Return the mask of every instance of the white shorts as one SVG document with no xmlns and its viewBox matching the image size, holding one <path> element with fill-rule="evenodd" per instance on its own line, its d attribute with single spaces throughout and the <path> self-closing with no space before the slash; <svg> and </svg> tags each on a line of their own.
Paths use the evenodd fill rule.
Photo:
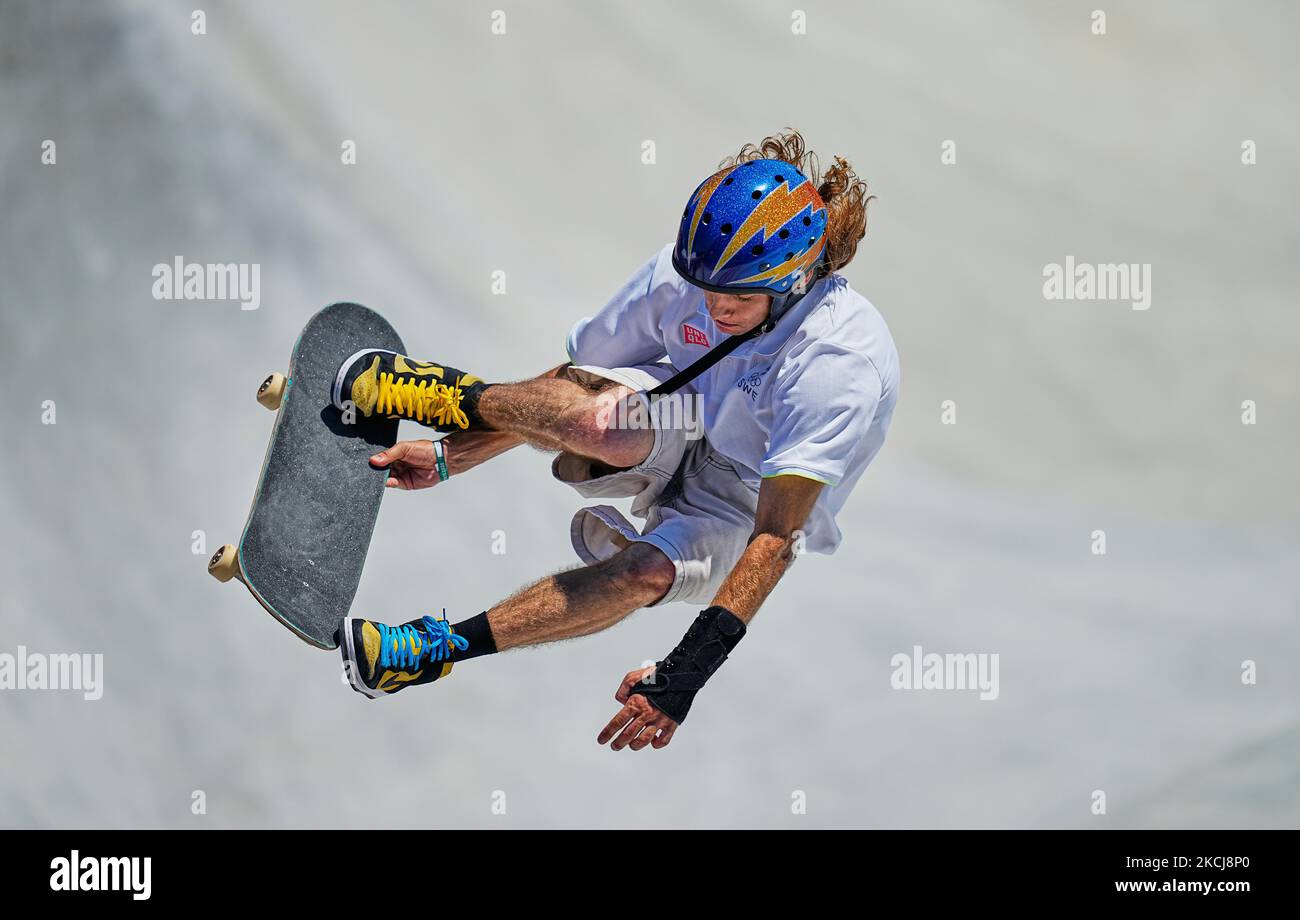
<svg viewBox="0 0 1300 920">
<path fill-rule="evenodd" d="M 683 413 L 673 412 L 670 424 L 663 424 L 658 402 L 648 410 L 655 443 L 646 458 L 638 466 L 594 477 L 589 459 L 563 452 L 553 460 L 552 475 L 588 498 L 634 498 L 630 513 L 646 521 L 640 532 L 615 507 L 603 504 L 583 508 L 574 516 L 570 536 L 578 556 L 589 565 L 609 559 L 629 542 L 647 543 L 660 549 L 673 563 L 677 573 L 673 585 L 656 604 L 676 602 L 708 605 L 746 548 L 753 529 L 759 489 L 744 482 L 727 459 L 713 450 L 700 429 L 682 425 Z M 649 390 L 678 372 L 667 363 L 610 369 L 591 366 L 572 367 L 568 372 L 590 384 L 603 378 L 639 390 Z"/>
</svg>

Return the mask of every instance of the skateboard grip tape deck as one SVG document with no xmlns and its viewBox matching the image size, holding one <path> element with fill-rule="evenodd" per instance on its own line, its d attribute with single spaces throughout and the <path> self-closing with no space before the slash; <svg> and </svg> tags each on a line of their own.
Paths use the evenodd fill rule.
<svg viewBox="0 0 1300 920">
<path fill-rule="evenodd" d="M 341 303 L 325 307 L 308 322 L 295 345 L 281 402 L 252 507 L 239 547 L 239 576 L 262 606 L 303 640 L 319 648 L 337 648 L 339 627 L 356 594 L 388 473 L 370 466 L 369 456 L 396 443 L 398 420 L 357 418 L 351 425 L 331 402 L 331 389 L 341 363 L 364 348 L 377 348 L 404 353 L 403 343 L 391 326 L 378 314 L 357 304 Z"/>
</svg>

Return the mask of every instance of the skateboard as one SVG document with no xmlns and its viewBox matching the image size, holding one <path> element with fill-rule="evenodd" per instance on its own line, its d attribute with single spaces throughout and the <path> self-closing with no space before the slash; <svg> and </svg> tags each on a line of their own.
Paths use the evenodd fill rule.
<svg viewBox="0 0 1300 920">
<path fill-rule="evenodd" d="M 403 343 L 391 325 L 377 313 L 356 303 L 336 303 L 322 309 L 308 322 L 295 343 L 286 374 L 272 373 L 259 388 L 256 401 L 277 413 L 249 515 L 238 546 L 226 543 L 208 562 L 208 572 L 223 583 L 237 578 L 267 611 L 302 640 L 320 649 L 337 649 L 339 628 L 355 597 L 382 498 L 387 471 L 371 468 L 367 458 L 396 442 L 398 420 L 357 418 L 351 425 L 331 401 L 331 390 L 342 362 L 365 347 L 405 353 Z"/>
</svg>

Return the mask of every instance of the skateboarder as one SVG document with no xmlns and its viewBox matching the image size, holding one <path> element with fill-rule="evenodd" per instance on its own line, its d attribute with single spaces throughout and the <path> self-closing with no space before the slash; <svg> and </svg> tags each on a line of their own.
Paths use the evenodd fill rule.
<svg viewBox="0 0 1300 920">
<path fill-rule="evenodd" d="M 840 157 L 819 179 L 816 158 L 792 130 L 746 146 L 690 195 L 674 242 L 652 257 L 595 316 L 577 322 L 567 340 L 570 361 L 526 382 L 493 385 L 449 366 L 376 350 L 354 354 L 339 370 L 332 398 L 341 408 L 350 400 L 362 414 L 410 418 L 450 436 L 438 441 L 403 441 L 371 458 L 389 469 L 388 487 L 418 490 L 462 473 L 523 442 L 554 454 L 552 474 L 589 498 L 633 497 L 632 515 L 646 519 L 639 530 L 614 508 L 598 504 L 580 511 L 570 527 L 574 548 L 587 566 L 542 578 L 484 612 L 454 624 L 427 616 L 397 627 L 356 617 L 345 619 L 340 646 L 353 688 L 374 698 L 447 676 L 454 662 L 606 630 L 638 608 L 682 601 L 705 606 L 676 648 L 656 666 L 626 674 L 615 696 L 622 707 L 597 737 L 615 749 L 667 745 L 699 690 L 739 642 L 760 606 L 801 549 L 830 555 L 841 542 L 835 516 L 883 442 L 896 401 L 900 369 L 894 344 L 882 316 L 836 272 L 851 260 L 866 229 L 866 186 Z"/>
</svg>

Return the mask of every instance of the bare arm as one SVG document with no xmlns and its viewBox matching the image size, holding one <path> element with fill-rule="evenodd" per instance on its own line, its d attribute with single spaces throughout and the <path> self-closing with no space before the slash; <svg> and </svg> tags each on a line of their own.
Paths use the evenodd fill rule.
<svg viewBox="0 0 1300 920">
<path fill-rule="evenodd" d="M 670 711 L 683 718 L 698 687 L 721 662 L 716 657 L 719 643 L 729 651 L 741 638 L 749 622 L 793 561 L 795 538 L 811 512 L 824 484 L 795 474 L 764 478 L 760 490 L 754 529 L 747 548 L 715 596 L 713 605 L 701 614 L 666 666 L 670 671 L 673 657 L 695 644 L 694 650 L 685 652 L 685 666 L 693 672 L 684 676 L 679 669 L 665 682 L 644 683 L 656 667 L 635 670 L 626 675 L 615 696 L 622 708 L 597 736 L 598 744 L 610 743 L 614 750 L 667 746 L 681 720 L 672 718 Z M 699 633 L 707 633 L 707 656 L 716 659 L 705 674 L 700 672 L 693 654 L 701 648 Z M 673 691 L 673 681 L 685 676 L 691 689 L 686 693 Z"/>
<path fill-rule="evenodd" d="M 799 475 L 781 475 L 764 479 L 760 487 L 754 531 L 744 553 L 724 582 L 714 600 L 714 604 L 725 607 L 747 624 L 752 620 L 761 605 L 793 562 L 795 536 L 805 524 L 823 487 L 823 483 Z"/>
</svg>

